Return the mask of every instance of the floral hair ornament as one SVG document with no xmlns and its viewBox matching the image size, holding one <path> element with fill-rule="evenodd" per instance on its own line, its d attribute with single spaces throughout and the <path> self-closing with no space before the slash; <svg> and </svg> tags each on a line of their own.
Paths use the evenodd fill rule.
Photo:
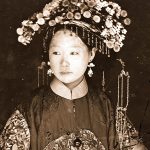
<svg viewBox="0 0 150 150">
<path fill-rule="evenodd" d="M 31 42 L 32 38 L 35 34 L 36 33 L 40 33 L 40 32 L 48 27 L 54 27 L 58 25 L 58 24 L 67 25 L 74 25 L 77 27 L 81 27 L 82 29 L 87 31 L 93 34 L 93 37 L 88 41 L 94 43 L 93 47 L 97 48 L 100 52 L 104 53 L 110 56 L 109 50 L 114 50 L 115 52 L 119 52 L 121 47 L 123 46 L 123 41 L 127 32 L 126 28 L 124 28 L 128 25 L 130 25 L 131 21 L 127 16 L 127 11 L 121 9 L 121 8 L 117 3 L 109 1 L 101 0 L 53 0 L 53 1 L 45 5 L 45 6 L 41 12 L 37 13 L 36 13 L 27 20 L 22 21 L 22 27 L 18 28 L 17 31 L 18 36 L 19 34 L 18 41 L 25 45 L 29 44 Z"/>
</svg>

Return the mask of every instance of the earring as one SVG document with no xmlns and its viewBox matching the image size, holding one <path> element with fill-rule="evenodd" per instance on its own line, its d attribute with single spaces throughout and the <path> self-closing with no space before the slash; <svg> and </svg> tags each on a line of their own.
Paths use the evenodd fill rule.
<svg viewBox="0 0 150 150">
<path fill-rule="evenodd" d="M 47 74 L 50 76 L 52 76 L 53 72 L 51 69 L 48 69 Z"/>
<path fill-rule="evenodd" d="M 92 77 L 93 73 L 93 70 L 91 68 L 95 66 L 94 64 L 90 62 L 91 63 L 87 66 L 89 67 L 88 74 L 89 77 Z"/>
<path fill-rule="evenodd" d="M 47 75 L 49 75 L 51 77 L 53 73 L 52 69 L 50 67 L 47 71 Z M 50 62 L 46 63 L 50 66 Z"/>
</svg>

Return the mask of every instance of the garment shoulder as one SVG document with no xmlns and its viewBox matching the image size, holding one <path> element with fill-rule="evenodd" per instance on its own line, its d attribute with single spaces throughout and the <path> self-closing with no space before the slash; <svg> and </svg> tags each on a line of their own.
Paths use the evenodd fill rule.
<svg viewBox="0 0 150 150">
<path fill-rule="evenodd" d="M 48 99 L 46 98 L 50 95 L 49 94 L 50 91 L 48 87 L 42 87 L 34 89 L 31 93 L 31 97 L 29 102 L 28 103 L 29 107 L 35 108 L 35 110 L 37 106 L 42 104 L 42 102 L 46 99 Z"/>
<path fill-rule="evenodd" d="M 111 107 L 112 105 L 111 101 L 109 97 L 106 93 L 107 92 L 102 91 L 101 88 L 93 86 L 90 86 L 89 89 L 89 94 L 93 97 L 95 98 L 93 98 L 94 102 L 101 103 L 101 104 L 106 106 Z"/>
<path fill-rule="evenodd" d="M 39 114 L 37 113 L 41 114 L 43 110 L 48 110 L 48 109 L 52 111 L 55 111 L 53 110 L 57 109 L 58 105 L 60 99 L 62 99 L 61 97 L 57 95 L 48 87 L 42 87 L 44 88 L 36 89 L 32 95 L 32 97 L 29 108 L 30 108 L 30 112 L 31 111 L 35 114 Z"/>
<path fill-rule="evenodd" d="M 103 115 L 105 119 L 103 119 L 109 122 L 107 123 L 111 122 L 114 122 L 114 116 L 115 118 L 114 113 L 115 115 L 114 108 L 112 106 L 109 96 L 107 96 L 107 94 L 100 89 L 98 88 L 93 88 L 89 90 L 91 91 L 90 92 L 89 94 L 93 96 L 90 96 L 93 102 L 92 101 L 94 108 L 94 109 L 98 109 Z"/>
</svg>

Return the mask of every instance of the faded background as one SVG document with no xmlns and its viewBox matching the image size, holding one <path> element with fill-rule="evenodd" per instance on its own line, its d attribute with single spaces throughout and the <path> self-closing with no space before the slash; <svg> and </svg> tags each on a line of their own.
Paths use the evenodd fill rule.
<svg viewBox="0 0 150 150">
<path fill-rule="evenodd" d="M 35 12 L 42 9 L 44 5 L 49 1 L 47 0 L 0 0 L 0 11 L 0 130 L 2 130 L 5 123 L 8 118 L 18 104 L 22 101 L 26 101 L 30 95 L 30 91 L 37 87 L 37 67 L 41 62 L 41 53 L 42 47 L 39 42 L 42 37 L 38 36 L 33 40 L 31 45 L 25 47 L 17 42 L 16 28 L 19 27 L 22 20 L 26 19 L 30 16 Z M 125 41 L 125 45 L 122 50 L 117 56 L 117 58 L 122 58 L 126 63 L 126 68 L 129 72 L 131 77 L 130 84 L 130 103 L 128 109 L 128 116 L 135 126 L 137 130 L 140 130 L 142 136 L 144 141 L 148 148 L 150 148 L 150 51 L 150 47 L 149 43 L 150 39 L 150 0 L 118 0 L 117 2 L 121 4 L 123 8 L 127 10 L 131 19 L 132 19 L 132 23 L 128 29 L 127 37 Z M 121 67 L 117 61 L 113 61 L 115 62 L 108 63 L 105 68 L 106 80 L 106 91 L 109 96 L 114 104 L 116 104 L 117 94 L 117 75 L 120 71 Z M 101 78 L 100 72 L 97 77 L 95 73 L 94 75 L 93 82 L 95 82 L 94 78 L 95 79 Z"/>
</svg>

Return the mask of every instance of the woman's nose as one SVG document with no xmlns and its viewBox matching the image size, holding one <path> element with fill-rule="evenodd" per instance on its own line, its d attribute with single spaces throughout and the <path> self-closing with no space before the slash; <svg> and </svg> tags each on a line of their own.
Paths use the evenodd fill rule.
<svg viewBox="0 0 150 150">
<path fill-rule="evenodd" d="M 63 56 L 61 61 L 61 65 L 64 67 L 68 67 L 70 65 L 68 56 Z"/>
</svg>

